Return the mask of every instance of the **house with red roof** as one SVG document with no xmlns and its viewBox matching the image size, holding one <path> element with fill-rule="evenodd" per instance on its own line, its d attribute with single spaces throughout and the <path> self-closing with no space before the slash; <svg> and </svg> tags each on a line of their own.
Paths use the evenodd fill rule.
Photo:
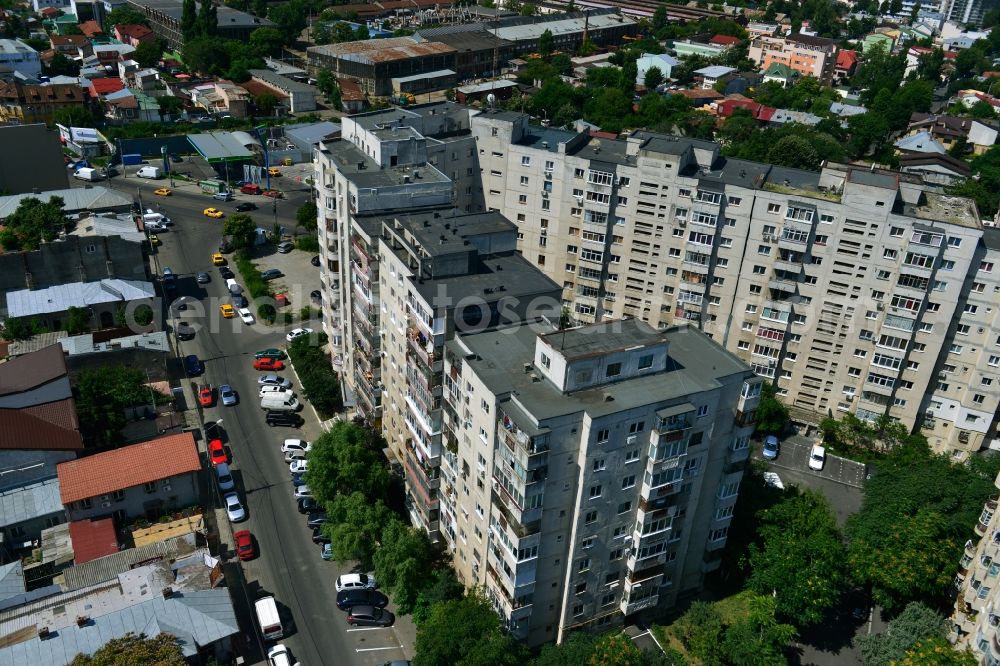
<svg viewBox="0 0 1000 666">
<path fill-rule="evenodd" d="M 834 78 L 835 82 L 843 82 L 852 77 L 856 70 L 859 60 L 858 55 L 856 51 L 846 49 L 838 51 L 834 69 Z"/>
<path fill-rule="evenodd" d="M 62 504 L 70 521 L 109 516 L 116 518 L 119 522 L 140 516 L 154 521 L 166 512 L 197 504 L 199 498 L 197 476 L 202 464 L 192 433 L 185 432 L 165 436 L 144 442 L 61 463 L 57 467 Z"/>
<path fill-rule="evenodd" d="M 725 35 L 720 35 L 716 34 L 709 41 L 709 43 L 727 48 L 731 47 L 740 43 L 742 40 L 736 37 Z"/>
<path fill-rule="evenodd" d="M 79 24 L 80 32 L 89 39 L 93 39 L 96 37 L 104 37 L 104 32 L 99 23 L 95 20 L 88 20 Z"/>
<path fill-rule="evenodd" d="M 91 55 L 93 52 L 91 43 L 88 38 L 83 35 L 67 35 L 63 36 L 54 34 L 50 36 L 50 44 L 52 49 L 71 58 L 82 58 Z"/>
<path fill-rule="evenodd" d="M 0 365 L 0 451 L 79 451 L 84 448 L 62 345 L 54 344 L 39 350 L 19 356 Z"/>
<path fill-rule="evenodd" d="M 98 99 L 110 94 L 124 89 L 125 85 L 120 79 L 113 77 L 105 77 L 103 78 L 97 78 L 90 80 L 89 92 L 92 99 Z"/>
<path fill-rule="evenodd" d="M 76 566 L 109 555 L 116 554 L 120 551 L 113 519 L 109 517 L 95 520 L 80 520 L 69 523 L 69 530 L 74 556 L 73 561 Z"/>
<path fill-rule="evenodd" d="M 136 47 L 141 43 L 154 41 L 156 38 L 153 32 L 149 27 L 139 24 L 119 24 L 114 26 L 113 33 L 116 39 L 123 43 Z"/>
</svg>

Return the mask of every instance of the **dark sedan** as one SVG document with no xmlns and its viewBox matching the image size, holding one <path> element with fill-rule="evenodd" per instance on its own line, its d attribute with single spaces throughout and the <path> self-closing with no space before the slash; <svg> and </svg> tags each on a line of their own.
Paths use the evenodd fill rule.
<svg viewBox="0 0 1000 666">
<path fill-rule="evenodd" d="M 235 208 L 238 212 L 252 211 L 257 209 L 257 205 L 251 202 L 242 202 L 237 204 Z"/>
<path fill-rule="evenodd" d="M 394 622 L 394 615 L 389 611 L 371 606 L 355 606 L 349 610 L 346 619 L 349 624 L 357 626 L 371 626 L 386 627 L 391 626 Z"/>
<path fill-rule="evenodd" d="M 186 373 L 190 376 L 196 376 L 201 374 L 202 370 L 202 366 L 199 358 L 195 355 L 187 355 L 184 360 L 184 365 Z"/>
<path fill-rule="evenodd" d="M 336 603 L 339 609 L 346 610 L 359 606 L 369 606 L 377 608 L 384 608 L 388 603 L 388 598 L 383 594 L 375 590 L 364 588 L 359 589 L 344 589 L 337 593 Z"/>
</svg>

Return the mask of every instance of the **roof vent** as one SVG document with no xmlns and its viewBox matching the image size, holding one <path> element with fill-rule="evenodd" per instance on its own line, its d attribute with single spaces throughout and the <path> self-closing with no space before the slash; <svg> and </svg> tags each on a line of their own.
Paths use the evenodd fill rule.
<svg viewBox="0 0 1000 666">
<path fill-rule="evenodd" d="M 542 141 L 542 146 L 547 149 L 549 146 L 549 145 L 548 141 Z"/>
<path fill-rule="evenodd" d="M 537 375 L 535 374 L 531 374 L 531 381 L 534 383 L 540 382 L 541 378 Z"/>
<path fill-rule="evenodd" d="M 38 635 L 39 639 L 44 640 L 49 637 L 50 632 L 49 627 L 43 626 L 38 628 Z"/>
<path fill-rule="evenodd" d="M 162 590 L 162 595 L 164 599 L 167 599 L 171 598 L 173 592 L 171 587 L 167 586 L 169 587 L 164 587 Z"/>
<path fill-rule="evenodd" d="M 80 615 L 82 616 L 77 616 L 76 621 L 78 627 L 83 627 L 87 625 L 90 621 L 89 616 L 85 615 Z"/>
</svg>

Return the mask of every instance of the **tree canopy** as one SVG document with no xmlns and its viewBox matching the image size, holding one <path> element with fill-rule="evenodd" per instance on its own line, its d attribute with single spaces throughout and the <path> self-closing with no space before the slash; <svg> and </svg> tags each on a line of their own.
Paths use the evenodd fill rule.
<svg viewBox="0 0 1000 666">
<path fill-rule="evenodd" d="M 480 591 L 474 591 L 461 599 L 445 601 L 434 605 L 425 622 L 417 627 L 413 666 L 437 666 L 441 664 L 451 664 L 469 666 L 521 666 L 528 660 L 525 648 L 501 627 L 500 618 Z"/>
<path fill-rule="evenodd" d="M 235 249 L 245 251 L 247 251 L 253 248 L 256 240 L 256 230 L 257 226 L 252 217 L 246 214 L 237 213 L 226 218 L 223 224 L 223 234 L 229 237 Z"/>
<path fill-rule="evenodd" d="M 50 242 L 56 239 L 58 235 L 67 225 L 63 210 L 65 203 L 61 197 L 53 196 L 43 203 L 39 198 L 31 197 L 21 200 L 15 212 L 4 220 L 4 227 L 0 234 L 0 244 L 6 252 L 37 249 L 41 242 Z"/>
<path fill-rule="evenodd" d="M 167 397 L 152 391 L 146 384 L 147 379 L 144 371 L 134 367 L 118 365 L 108 365 L 95 368 L 86 368 L 77 373 L 75 379 L 74 394 L 81 433 L 87 440 L 105 443 L 119 443 L 120 433 L 126 422 L 124 410 L 128 407 L 145 405 L 153 407 L 151 403 L 167 401 Z"/>
<path fill-rule="evenodd" d="M 899 615 L 889 622 L 885 631 L 860 637 L 858 641 L 865 666 L 890 666 L 894 663 L 899 663 L 904 656 L 918 641 L 930 638 L 945 638 L 946 624 L 943 617 L 934 610 L 918 602 L 909 602 Z"/>
<path fill-rule="evenodd" d="M 170 634 L 162 633 L 151 639 L 131 632 L 120 638 L 111 639 L 91 655 L 79 654 L 70 662 L 70 666 L 185 666 L 186 662 L 177 639 Z"/>
</svg>

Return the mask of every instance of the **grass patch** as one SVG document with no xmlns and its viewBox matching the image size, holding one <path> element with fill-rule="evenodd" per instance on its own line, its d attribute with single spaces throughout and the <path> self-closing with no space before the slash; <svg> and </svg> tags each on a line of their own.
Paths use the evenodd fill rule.
<svg viewBox="0 0 1000 666">
<path fill-rule="evenodd" d="M 313 235 L 309 235 L 305 236 L 299 236 L 295 238 L 295 247 L 300 250 L 316 254 L 319 254 L 319 241 L 317 236 Z"/>
<path fill-rule="evenodd" d="M 322 419 L 331 419 L 342 406 L 339 380 L 332 368 L 331 360 L 322 349 L 327 340 L 325 334 L 304 336 L 293 341 L 288 347 L 288 355 L 301 382 L 302 393 L 316 409 Z"/>
</svg>

